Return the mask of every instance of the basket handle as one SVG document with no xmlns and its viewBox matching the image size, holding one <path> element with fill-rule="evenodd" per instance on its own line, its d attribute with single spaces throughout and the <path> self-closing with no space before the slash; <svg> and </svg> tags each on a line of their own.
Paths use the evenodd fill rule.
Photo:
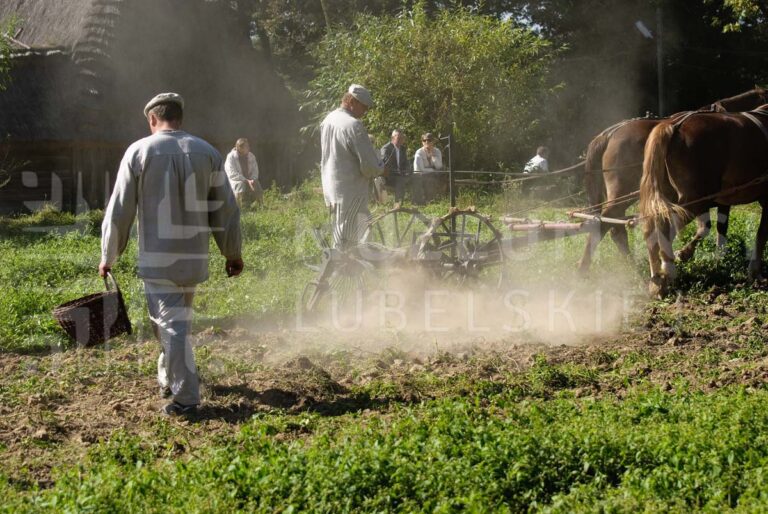
<svg viewBox="0 0 768 514">
<path fill-rule="evenodd" d="M 107 271 L 104 277 L 103 277 L 106 290 L 110 291 L 114 288 L 119 294 L 120 290 L 119 287 L 113 275 L 110 271 Z"/>
</svg>

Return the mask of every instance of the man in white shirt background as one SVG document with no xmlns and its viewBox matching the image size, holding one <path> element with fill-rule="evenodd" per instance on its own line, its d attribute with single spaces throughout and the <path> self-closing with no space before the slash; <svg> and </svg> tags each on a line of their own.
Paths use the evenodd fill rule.
<svg viewBox="0 0 768 514">
<path fill-rule="evenodd" d="M 537 148 L 537 154 L 527 162 L 524 168 L 524 173 L 545 173 L 549 172 L 548 161 L 549 149 L 545 146 L 541 146 Z"/>
<path fill-rule="evenodd" d="M 373 104 L 373 99 L 369 91 L 361 85 L 352 84 L 342 98 L 340 107 L 328 114 L 321 124 L 321 177 L 325 203 L 329 208 L 332 218 L 334 246 L 341 247 L 350 244 L 356 244 L 362 238 L 370 216 L 368 204 L 371 179 L 383 174 L 383 165 L 361 119 Z"/>
</svg>

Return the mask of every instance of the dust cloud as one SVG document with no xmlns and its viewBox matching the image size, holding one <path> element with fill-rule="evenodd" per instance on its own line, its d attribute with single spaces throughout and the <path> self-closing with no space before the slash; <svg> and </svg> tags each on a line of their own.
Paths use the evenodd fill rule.
<svg viewBox="0 0 768 514">
<path fill-rule="evenodd" d="M 456 354 L 483 351 L 503 351 L 518 345 L 576 345 L 592 343 L 619 333 L 640 305 L 630 284 L 639 282 L 637 276 L 618 276 L 623 271 L 614 271 L 611 279 L 598 283 L 573 276 L 552 277 L 544 283 L 510 281 L 500 288 L 471 284 L 455 285 L 417 270 L 393 270 L 390 276 L 377 278 L 375 287 L 328 294 L 318 313 L 298 314 L 293 319 L 265 320 L 241 325 L 251 336 L 242 338 L 243 342 L 279 340 L 278 344 L 270 344 L 265 361 L 280 362 L 299 355 L 351 352 L 359 355 L 374 354 L 393 350 L 422 357 L 446 352 Z"/>
</svg>

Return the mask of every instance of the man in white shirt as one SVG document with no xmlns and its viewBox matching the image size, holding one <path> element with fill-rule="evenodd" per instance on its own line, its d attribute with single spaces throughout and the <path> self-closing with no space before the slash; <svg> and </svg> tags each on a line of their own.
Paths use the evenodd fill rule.
<svg viewBox="0 0 768 514">
<path fill-rule="evenodd" d="M 254 201 L 260 206 L 263 201 L 263 191 L 259 183 L 259 169 L 255 155 L 250 150 L 249 140 L 245 138 L 241 138 L 236 141 L 235 146 L 227 155 L 224 166 L 230 184 L 240 209 L 247 207 Z"/>
<path fill-rule="evenodd" d="M 548 165 L 548 156 L 549 152 L 548 148 L 544 146 L 537 147 L 537 154 L 526 163 L 523 173 L 545 173 L 549 172 Z"/>
<path fill-rule="evenodd" d="M 422 135 L 422 147 L 417 150 L 414 156 L 414 169 L 417 174 L 419 187 L 416 188 L 415 203 L 420 204 L 424 204 L 432 200 L 439 188 L 441 180 L 441 175 L 435 172 L 443 170 L 442 156 L 441 152 L 435 145 L 438 139 L 431 133 L 429 132 Z"/>
<path fill-rule="evenodd" d="M 383 166 L 361 119 L 374 102 L 370 92 L 362 86 L 353 84 L 343 96 L 340 107 L 327 115 L 321 124 L 321 177 L 325 202 L 330 210 L 332 219 L 334 247 L 340 248 L 350 244 L 356 244 L 362 237 L 369 218 L 368 201 L 371 179 L 382 174 Z"/>
<path fill-rule="evenodd" d="M 192 415 L 200 401 L 199 382 L 192 349 L 188 339 L 192 316 L 192 301 L 196 285 L 208 279 L 209 239 L 211 233 L 226 260 L 225 269 L 230 277 L 242 272 L 240 221 L 239 212 L 222 166 L 220 153 L 206 142 L 181 130 L 184 102 L 177 93 L 163 93 L 153 98 L 144 109 L 151 135 L 130 145 L 121 162 L 102 226 L 102 252 L 99 274 L 105 276 L 126 247 L 134 219 L 138 216 L 138 275 L 143 279 L 150 318 L 163 347 L 158 364 L 158 379 L 163 395 L 174 400 L 163 407 L 162 412 L 168 415 Z"/>
</svg>

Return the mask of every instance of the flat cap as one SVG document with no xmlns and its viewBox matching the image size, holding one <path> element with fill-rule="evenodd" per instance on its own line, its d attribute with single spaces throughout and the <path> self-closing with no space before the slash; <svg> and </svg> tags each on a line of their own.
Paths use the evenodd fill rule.
<svg viewBox="0 0 768 514">
<path fill-rule="evenodd" d="M 353 84 L 349 87 L 348 91 L 351 95 L 367 107 L 369 108 L 373 106 L 373 101 L 371 93 L 364 87 L 358 84 Z"/>
<path fill-rule="evenodd" d="M 144 109 L 144 113 L 145 117 L 146 117 L 151 109 L 159 104 L 166 103 L 177 103 L 183 111 L 184 105 L 184 101 L 182 97 L 178 94 L 170 92 L 158 94 L 147 103 Z"/>
</svg>

